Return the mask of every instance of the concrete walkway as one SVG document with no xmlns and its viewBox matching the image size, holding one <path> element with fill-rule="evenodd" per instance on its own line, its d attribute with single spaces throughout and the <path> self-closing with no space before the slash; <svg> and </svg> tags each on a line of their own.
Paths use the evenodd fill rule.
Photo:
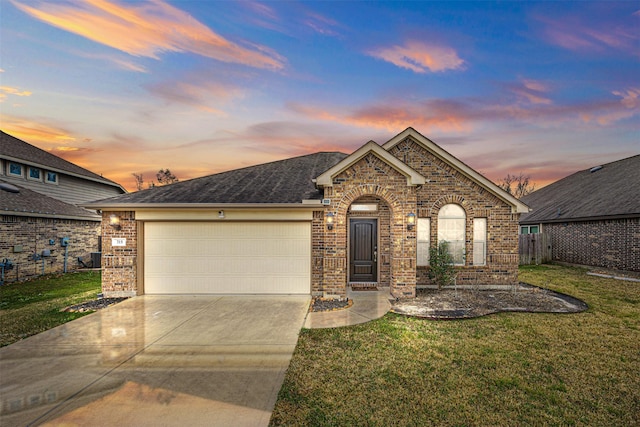
<svg viewBox="0 0 640 427">
<path fill-rule="evenodd" d="M 310 312 L 307 317 L 303 327 L 311 329 L 318 328 L 329 328 L 353 325 L 367 322 L 384 316 L 391 309 L 389 288 L 382 288 L 381 290 L 375 291 L 348 291 L 347 297 L 353 300 L 353 304 L 350 308 L 328 312 Z"/>
<path fill-rule="evenodd" d="M 100 426 L 104 425 L 141 426 L 267 426 L 307 312 L 310 298 L 306 296 L 141 296 L 124 302 L 0 349 L 0 425 Z"/>
</svg>

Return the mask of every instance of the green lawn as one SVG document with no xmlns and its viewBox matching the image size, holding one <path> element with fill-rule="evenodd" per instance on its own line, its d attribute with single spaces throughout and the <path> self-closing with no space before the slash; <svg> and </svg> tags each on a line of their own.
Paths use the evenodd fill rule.
<svg viewBox="0 0 640 427">
<path fill-rule="evenodd" d="M 6 284 L 0 287 L 0 346 L 5 346 L 32 335 L 36 334 L 82 316 L 89 313 L 72 313 L 59 311 L 68 306 L 96 298 L 101 288 L 101 277 L 100 272 L 83 272 L 44 276 L 31 281 Z"/>
<path fill-rule="evenodd" d="M 583 269 L 550 265 L 520 268 L 520 277 L 522 281 L 570 294 L 589 303 L 589 310 L 575 314 L 503 313 L 475 319 L 455 321 L 433 321 L 388 314 L 382 319 L 358 326 L 325 330 L 303 330 L 272 416 L 270 425 L 305 426 L 507 426 L 530 425 L 626 426 L 640 425 L 640 283 L 619 281 L 588 276 Z"/>
</svg>

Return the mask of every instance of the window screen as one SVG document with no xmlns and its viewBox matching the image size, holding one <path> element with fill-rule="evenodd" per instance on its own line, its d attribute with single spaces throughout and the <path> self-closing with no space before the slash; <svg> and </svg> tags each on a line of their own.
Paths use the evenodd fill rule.
<svg viewBox="0 0 640 427">
<path fill-rule="evenodd" d="M 486 260 L 487 222 L 486 218 L 474 218 L 473 229 L 473 265 L 486 265 Z"/>
<path fill-rule="evenodd" d="M 430 218 L 417 218 L 417 266 L 429 266 L 429 256 L 430 234 Z"/>
</svg>

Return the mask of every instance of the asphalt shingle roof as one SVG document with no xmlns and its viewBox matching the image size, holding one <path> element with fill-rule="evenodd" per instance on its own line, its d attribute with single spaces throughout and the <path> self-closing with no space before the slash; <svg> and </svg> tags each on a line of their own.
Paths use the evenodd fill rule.
<svg viewBox="0 0 640 427">
<path fill-rule="evenodd" d="M 9 157 L 21 160 L 25 163 L 35 165 L 39 165 L 53 169 L 97 180 L 115 186 L 120 187 L 117 183 L 63 159 L 46 151 L 32 145 L 0 130 L 0 157 Z"/>
<path fill-rule="evenodd" d="M 628 158 L 605 164 L 598 171 L 591 168 L 577 172 L 554 183 L 540 189 L 522 198 L 522 201 L 532 208 L 532 212 L 521 216 L 520 223 L 529 223 L 560 222 L 567 220 L 628 216 L 640 216 L 640 154 Z"/>
<path fill-rule="evenodd" d="M 68 217 L 92 219 L 101 218 L 96 213 L 36 192 L 2 180 L 0 180 L 0 184 L 8 184 L 19 189 L 18 193 L 6 191 L 0 188 L 0 214 L 9 215 L 19 215 L 22 213 L 44 215 L 55 215 L 61 217 Z"/>
<path fill-rule="evenodd" d="M 127 204 L 138 203 L 238 203 L 300 203 L 304 199 L 321 199 L 322 193 L 316 189 L 312 180 L 347 156 L 347 154 L 336 152 L 322 152 L 229 171 L 157 187 L 93 202 L 91 205 L 105 203 Z"/>
</svg>

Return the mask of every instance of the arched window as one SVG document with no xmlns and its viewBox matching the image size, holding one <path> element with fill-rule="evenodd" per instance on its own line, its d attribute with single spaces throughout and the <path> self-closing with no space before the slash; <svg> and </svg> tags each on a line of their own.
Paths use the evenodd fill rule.
<svg viewBox="0 0 640 427">
<path fill-rule="evenodd" d="M 453 259 L 455 265 L 465 265 L 465 237 L 466 215 L 464 210 L 461 206 L 454 204 L 447 204 L 441 208 L 438 214 L 438 242 L 447 241 L 450 253 Z"/>
</svg>

